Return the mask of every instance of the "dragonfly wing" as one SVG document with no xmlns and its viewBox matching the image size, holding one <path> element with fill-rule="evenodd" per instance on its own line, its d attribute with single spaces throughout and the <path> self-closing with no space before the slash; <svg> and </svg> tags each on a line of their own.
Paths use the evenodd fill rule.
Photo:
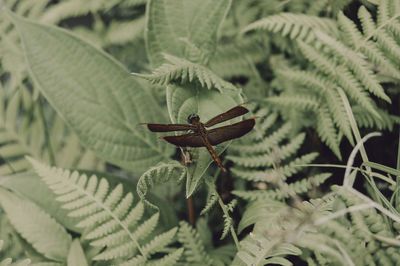
<svg viewBox="0 0 400 266">
<path fill-rule="evenodd" d="M 223 142 L 233 139 L 238 138 L 246 134 L 254 128 L 255 122 L 256 117 L 254 118 L 249 119 L 230 125 L 221 127 L 214 129 L 208 131 L 207 137 L 211 145 L 217 145 Z"/>
<path fill-rule="evenodd" d="M 177 136 L 168 136 L 162 137 L 163 139 L 172 144 L 182 147 L 201 147 L 205 146 L 204 142 L 200 134 L 194 133 L 188 133 L 190 134 L 186 134 Z"/>
<path fill-rule="evenodd" d="M 142 123 L 142 125 L 147 125 L 148 129 L 153 132 L 162 132 L 181 131 L 190 130 L 196 128 L 191 125 L 179 124 L 165 124 L 147 123 Z"/>
<path fill-rule="evenodd" d="M 249 112 L 250 111 L 241 105 L 239 105 L 211 119 L 204 124 L 206 128 L 207 127 L 210 127 L 214 125 L 234 118 L 245 114 Z"/>
</svg>

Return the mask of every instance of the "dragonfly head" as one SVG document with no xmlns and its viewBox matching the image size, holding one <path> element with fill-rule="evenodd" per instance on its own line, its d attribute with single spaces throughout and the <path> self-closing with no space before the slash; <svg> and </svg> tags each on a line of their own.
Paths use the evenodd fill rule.
<svg viewBox="0 0 400 266">
<path fill-rule="evenodd" d="M 200 119 L 198 115 L 196 114 L 190 114 L 187 119 L 188 121 L 188 123 L 193 124 L 200 121 Z"/>
</svg>

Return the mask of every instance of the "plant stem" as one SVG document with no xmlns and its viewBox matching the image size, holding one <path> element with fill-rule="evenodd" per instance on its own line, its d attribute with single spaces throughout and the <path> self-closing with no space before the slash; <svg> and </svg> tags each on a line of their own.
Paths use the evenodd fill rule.
<svg viewBox="0 0 400 266">
<path fill-rule="evenodd" d="M 187 200 L 188 204 L 189 216 L 189 221 L 190 225 L 194 228 L 196 227 L 196 219 L 195 214 L 194 201 L 193 196 L 190 196 Z"/>
<path fill-rule="evenodd" d="M 211 192 L 215 194 L 218 198 L 218 202 L 222 210 L 226 217 L 230 217 L 227 209 L 222 199 L 216 190 L 213 182 L 210 180 L 205 179 L 205 181 Z M 233 225 L 230 226 L 230 231 L 233 239 L 235 243 L 237 250 L 240 250 L 240 244 L 237 236 L 235 231 L 233 227 Z"/>
</svg>

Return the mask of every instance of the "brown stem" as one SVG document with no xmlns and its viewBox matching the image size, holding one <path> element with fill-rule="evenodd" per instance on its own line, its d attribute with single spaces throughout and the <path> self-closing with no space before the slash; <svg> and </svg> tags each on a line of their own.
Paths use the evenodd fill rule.
<svg viewBox="0 0 400 266">
<path fill-rule="evenodd" d="M 191 196 L 187 199 L 189 216 L 189 221 L 190 225 L 194 228 L 196 227 L 196 221 L 194 204 L 194 200 L 192 196 Z M 182 164 L 186 166 L 189 163 L 191 163 L 190 155 L 186 150 L 182 149 L 181 150 L 181 158 Z"/>
<path fill-rule="evenodd" d="M 189 222 L 194 229 L 196 226 L 195 207 L 194 209 L 194 200 L 192 196 L 190 196 L 187 200 L 188 204 L 189 216 Z"/>
</svg>

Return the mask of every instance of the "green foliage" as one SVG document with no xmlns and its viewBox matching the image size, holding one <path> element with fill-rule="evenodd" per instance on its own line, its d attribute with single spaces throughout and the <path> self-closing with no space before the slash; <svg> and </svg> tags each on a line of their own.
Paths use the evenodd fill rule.
<svg viewBox="0 0 400 266">
<path fill-rule="evenodd" d="M 218 30 L 228 11 L 231 4 L 231 0 L 223 0 L 216 2 L 212 0 L 207 0 L 201 1 L 197 0 L 193 1 L 184 1 L 180 0 L 167 3 L 161 0 L 150 0 L 147 4 L 146 43 L 149 59 L 153 67 L 159 67 L 164 61 L 162 54 L 165 53 L 175 56 L 185 58 L 196 63 L 207 62 L 214 52 L 216 46 Z"/>
<path fill-rule="evenodd" d="M 308 43 L 315 41 L 317 37 L 314 30 L 318 29 L 319 30 L 326 32 L 334 36 L 338 36 L 339 32 L 337 27 L 335 23 L 332 19 L 322 18 L 315 16 L 300 14 L 282 13 L 277 15 L 269 16 L 258 21 L 252 23 L 244 28 L 243 31 L 244 32 L 255 30 L 267 30 L 274 33 L 278 33 L 283 36 L 287 36 L 292 39 L 301 40 Z"/>
<path fill-rule="evenodd" d="M 180 228 L 178 234 L 178 239 L 180 243 L 182 243 L 185 248 L 184 255 L 187 261 L 194 264 L 213 265 L 213 261 L 212 260 L 205 251 L 205 248 L 200 236 L 196 230 L 190 227 L 190 225 L 184 222 L 180 222 Z"/>
<path fill-rule="evenodd" d="M 120 258 L 129 258 L 135 256 L 133 260 L 141 259 L 145 261 L 152 255 L 162 250 L 166 245 L 170 244 L 177 230 L 176 228 L 172 229 L 168 232 L 150 239 L 148 237 L 154 229 L 158 220 L 159 215 L 157 212 L 147 220 L 142 220 L 144 210 L 144 206 L 140 202 L 133 207 L 133 197 L 132 193 L 123 194 L 123 187 L 120 183 L 111 191 L 109 191 L 109 184 L 105 178 L 99 180 L 94 174 L 89 178 L 85 175 L 81 175 L 77 172 L 70 172 L 66 170 L 49 167 L 31 159 L 29 159 L 38 173 L 57 196 L 56 200 L 63 202 L 62 208 L 69 209 L 69 216 L 80 217 L 80 222 L 76 225 L 85 229 L 83 239 L 88 240 L 90 244 L 95 247 L 108 247 L 92 258 L 95 260 L 112 260 Z"/>
<path fill-rule="evenodd" d="M 4 0 L 0 8 L 0 237 L 4 242 L 0 262 L 9 265 L 11 257 L 18 259 L 14 265 L 26 265 L 30 261 L 35 265 L 294 265 L 307 263 L 311 265 L 396 265 L 400 259 L 397 236 L 400 230 L 398 164 L 396 170 L 367 160 L 382 154 L 388 162 L 393 147 L 365 151 L 361 137 L 369 129 L 393 131 L 400 118 L 395 115 L 400 75 L 400 5 L 398 0 L 362 1 L 341 0 L 337 1 L 181 0 L 102 0 L 94 1 Z M 167 135 L 150 132 L 141 123 L 187 123 L 188 114 L 197 113 L 204 122 L 238 104 L 245 104 L 250 113 L 217 125 L 222 127 L 257 115 L 255 128 L 248 135 L 213 147 L 228 171 L 222 174 L 205 148 L 175 148 L 156 137 Z M 337 171 L 331 174 L 333 154 L 341 161 L 357 143 L 363 166 L 348 174 L 355 155 L 350 154 L 348 167 L 344 177 Z M 195 228 L 186 223 L 188 213 L 200 214 Z M 31 171 L 26 155 L 30 156 L 38 175 Z M 324 165 L 328 170 L 309 164 L 315 161 Z M 353 184 L 363 188 L 363 194 L 352 188 Z M 330 149 L 321 149 L 321 141 Z M 186 187 L 180 186 L 185 177 Z"/>
<path fill-rule="evenodd" d="M 314 186 L 318 186 L 331 176 L 327 173 L 323 173 L 307 177 L 291 183 L 287 183 L 287 179 L 301 172 L 305 168 L 298 165 L 308 164 L 317 157 L 317 153 L 312 153 L 291 159 L 293 154 L 297 154 L 305 138 L 305 134 L 302 133 L 290 136 L 291 127 L 290 122 L 279 127 L 275 123 L 278 117 L 276 113 L 269 113 L 268 109 L 262 108 L 253 113 L 261 117 L 255 127 L 252 133 L 238 141 L 230 147 L 230 154 L 226 157 L 233 162 L 235 166 L 230 169 L 236 177 L 255 182 L 259 182 L 259 186 L 271 186 L 269 190 L 251 191 L 233 191 L 235 195 L 248 200 L 265 199 L 283 199 L 291 197 L 294 195 L 303 194 L 311 190 Z M 273 124 L 276 129 L 271 134 L 267 134 Z"/>
<path fill-rule="evenodd" d="M 154 229 L 157 223 L 159 216 L 157 212 L 147 220 L 141 221 L 144 210 L 143 204 L 139 202 L 132 209 L 133 197 L 132 193 L 123 194 L 123 188 L 122 184 L 117 185 L 112 191 L 109 191 L 109 184 L 105 178 L 99 179 L 94 175 L 88 178 L 85 174 L 81 175 L 76 171 L 71 173 L 67 170 L 51 168 L 36 161 L 29 159 L 35 169 L 45 182 L 53 191 L 57 196 L 56 200 L 64 203 L 61 207 L 70 210 L 69 215 L 75 217 L 80 217 L 80 222 L 76 225 L 86 229 L 82 238 L 88 240 L 93 247 L 108 247 L 92 258 L 95 260 L 111 260 L 121 258 L 129 258 L 135 256 L 134 260 L 142 257 L 145 261 L 153 254 L 161 250 L 172 241 L 177 230 L 173 229 L 165 234 L 156 236 L 152 242 L 148 237 Z"/>
<path fill-rule="evenodd" d="M 223 94 L 219 93 L 215 90 L 209 90 L 196 84 L 189 84 L 185 86 L 180 86 L 172 85 L 168 86 L 166 92 L 168 111 L 172 122 L 182 124 L 187 123 L 187 117 L 191 114 L 198 114 L 203 122 L 213 118 L 217 114 L 221 113 L 231 108 L 239 103 L 243 102 L 243 98 L 239 90 L 234 90 L 224 89 Z M 203 177 L 213 160 L 206 148 L 187 148 L 191 157 L 190 160 L 196 162 L 187 164 L 186 197 L 191 196 L 201 183 Z M 216 153 L 220 154 L 229 146 L 230 142 L 225 142 L 213 147 Z M 239 119 L 233 119 L 231 123 L 235 122 Z"/>
<path fill-rule="evenodd" d="M 399 57 L 396 52 L 399 46 L 395 40 L 397 28 L 386 26 L 396 24 L 396 12 L 392 12 L 392 17 L 388 14 L 379 19 L 377 24 L 373 21 L 371 15 L 364 6 L 361 6 L 358 13 L 361 22 L 363 33 L 358 30 L 356 24 L 339 11 L 337 24 L 333 24 L 331 20 L 324 20 L 318 17 L 311 17 L 306 15 L 285 13 L 260 20 L 249 25 L 244 31 L 257 30 L 264 30 L 290 37 L 299 50 L 310 63 L 301 71 L 297 67 L 289 66 L 289 62 L 278 62 L 283 67 L 274 69 L 277 77 L 276 84 L 288 84 L 279 88 L 282 92 L 279 96 L 275 96 L 265 99 L 270 103 L 280 107 L 292 106 L 304 113 L 303 118 L 308 119 L 310 110 L 316 117 L 316 129 L 322 141 L 341 159 L 339 146 L 342 134 L 353 144 L 353 139 L 348 118 L 344 113 L 343 103 L 338 95 L 338 90 L 343 89 L 351 101 L 353 108 L 361 110 L 362 115 L 356 115 L 356 119 L 360 126 L 367 126 L 366 119 L 370 120 L 372 125 L 390 129 L 396 121 L 386 111 L 379 108 L 371 99 L 369 93 L 390 103 L 390 99 L 384 90 L 379 80 L 380 75 L 399 80 L 399 71 L 395 65 Z M 387 13 L 383 10 L 391 3 L 383 1 L 378 8 L 378 13 Z"/>
<path fill-rule="evenodd" d="M 205 67 L 167 54 L 164 54 L 164 58 L 170 63 L 165 63 L 159 67 L 160 68 L 155 69 L 153 73 L 148 75 L 144 74 L 135 74 L 138 76 L 148 80 L 153 83 L 161 85 L 166 85 L 176 80 L 181 80 L 181 84 L 187 81 L 192 82 L 195 77 L 200 83 L 202 87 L 206 87 L 210 89 L 214 87 L 218 89 L 221 93 L 224 88 L 234 90 L 236 89 L 232 84 L 223 80 L 216 75 Z"/>
<path fill-rule="evenodd" d="M 157 105 L 140 83 L 129 77 L 128 73 L 115 61 L 93 47 L 85 46 L 80 39 L 58 29 L 29 22 L 8 13 L 20 33 L 31 72 L 40 89 L 47 97 L 49 101 L 76 133 L 84 145 L 94 150 L 100 156 L 114 163 L 137 171 L 153 164 L 167 157 L 171 150 L 169 147 L 159 142 L 152 142 L 153 135 L 135 126 L 138 122 L 144 122 L 154 120 L 160 112 Z M 77 67 L 85 57 L 91 59 L 92 64 L 90 72 L 83 71 Z M 142 104 L 150 104 L 154 107 L 139 116 L 137 112 Z M 70 75 L 76 75 L 80 79 L 70 83 L 66 77 Z M 148 154 L 145 159 L 139 151 Z M 53 65 L 63 66 L 57 69 L 53 69 Z M 96 130 L 101 124 L 102 130 Z M 57 50 L 49 49 L 57 46 Z M 65 54 L 59 52 L 60 48 Z M 62 48 L 58 45 L 66 45 Z M 135 87 L 135 93 L 131 89 Z M 70 47 L 74 47 L 72 52 Z M 111 92 L 108 88 L 113 88 Z M 37 36 L 41 36 L 38 40 Z"/>
<path fill-rule="evenodd" d="M 0 261 L 0 265 L 9 266 L 7 265 L 16 266 L 23 266 L 30 265 L 31 261 L 29 259 L 25 259 L 25 260 L 13 263 L 11 258 L 5 258 Z M 0 240 L 0 252 L 1 252 L 3 248 L 4 242 L 3 240 Z"/>
<path fill-rule="evenodd" d="M 56 221 L 43 211 L 36 205 L 29 201 L 24 200 L 2 188 L 0 196 L 0 202 L 2 207 L 5 211 L 11 223 L 19 234 L 27 241 L 32 244 L 33 247 L 47 258 L 58 261 L 62 261 L 66 259 L 68 250 L 71 243 L 71 239 L 64 229 L 59 226 Z M 28 220 L 33 221 L 27 223 Z M 44 234 L 47 237 L 43 237 Z"/>
<path fill-rule="evenodd" d="M 177 179 L 180 180 L 185 176 L 186 170 L 183 165 L 176 161 L 173 161 L 169 163 L 161 163 L 156 166 L 151 168 L 144 173 L 143 174 L 138 181 L 137 186 L 137 193 L 143 202 L 151 207 L 158 209 L 158 207 L 146 200 L 146 195 L 149 189 L 155 186 L 168 182 L 171 178 L 175 176 L 176 172 L 175 171 L 176 169 L 181 172 Z"/>
</svg>

